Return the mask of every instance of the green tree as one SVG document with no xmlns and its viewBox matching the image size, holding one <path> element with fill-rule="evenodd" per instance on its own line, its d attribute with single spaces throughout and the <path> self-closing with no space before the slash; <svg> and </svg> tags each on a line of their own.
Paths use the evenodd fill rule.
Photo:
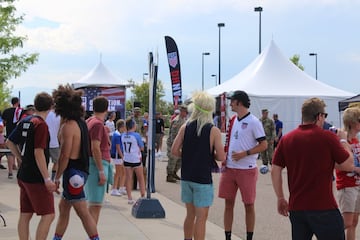
<svg viewBox="0 0 360 240">
<path fill-rule="evenodd" d="M 145 82 L 138 84 L 136 84 L 133 80 L 129 80 L 129 85 L 133 85 L 133 87 L 131 91 L 133 96 L 132 97 L 132 98 L 127 100 L 126 105 L 126 109 L 132 109 L 133 103 L 134 102 L 140 102 L 142 107 L 142 113 L 146 111 L 149 111 L 149 82 Z M 156 95 L 156 111 L 161 112 L 166 115 L 167 114 L 169 114 L 172 109 L 172 107 L 170 107 L 170 103 L 169 103 L 162 99 L 165 95 L 164 88 L 162 83 L 161 80 L 157 80 Z"/>
<path fill-rule="evenodd" d="M 26 71 L 30 65 L 34 64 L 38 59 L 38 53 L 25 53 L 15 54 L 14 51 L 19 48 L 23 48 L 23 44 L 26 39 L 27 41 L 27 36 L 16 36 L 14 33 L 17 26 L 23 22 L 23 16 L 15 16 L 16 9 L 13 3 L 16 0 L 0 0 L 0 65 L 0 83 L 6 82 L 14 77 L 19 77 L 21 73 Z"/>
<path fill-rule="evenodd" d="M 0 82 L 0 110 L 1 112 L 5 109 L 9 107 L 10 107 L 9 98 L 10 100 L 11 94 L 12 89 L 6 86 L 8 85 L 4 82 Z"/>
<path fill-rule="evenodd" d="M 300 55 L 296 54 L 291 58 L 290 57 L 290 61 L 291 61 L 298 67 L 303 71 L 304 71 L 304 69 L 303 65 L 299 62 L 300 58 Z"/>
</svg>

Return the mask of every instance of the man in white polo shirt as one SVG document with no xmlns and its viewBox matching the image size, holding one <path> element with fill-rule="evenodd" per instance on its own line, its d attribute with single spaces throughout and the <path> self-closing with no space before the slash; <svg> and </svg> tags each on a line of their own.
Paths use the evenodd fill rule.
<svg viewBox="0 0 360 240">
<path fill-rule="evenodd" d="M 256 162 L 259 153 L 263 151 L 267 148 L 267 142 L 262 124 L 258 118 L 249 112 L 250 100 L 246 92 L 242 91 L 234 91 L 228 98 L 232 100 L 230 104 L 232 111 L 237 112 L 230 120 L 229 128 L 226 140 L 225 151 L 227 154 L 226 167 L 221 176 L 219 188 L 219 197 L 225 199 L 224 226 L 226 240 L 231 240 L 231 235 L 233 219 L 233 213 L 237 190 L 239 189 L 241 194 L 243 203 L 245 208 L 245 218 L 246 224 L 247 240 L 252 240 L 255 223 L 255 212 L 254 205 L 256 194 L 256 185 L 258 174 Z"/>
</svg>

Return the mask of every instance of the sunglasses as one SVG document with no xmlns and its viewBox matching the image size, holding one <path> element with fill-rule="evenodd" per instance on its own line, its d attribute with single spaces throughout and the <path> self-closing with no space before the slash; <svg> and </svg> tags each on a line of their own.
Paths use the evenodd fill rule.
<svg viewBox="0 0 360 240">
<path fill-rule="evenodd" d="M 328 113 L 319 112 L 318 114 L 325 116 L 323 117 L 326 118 L 327 118 L 328 114 Z"/>
</svg>

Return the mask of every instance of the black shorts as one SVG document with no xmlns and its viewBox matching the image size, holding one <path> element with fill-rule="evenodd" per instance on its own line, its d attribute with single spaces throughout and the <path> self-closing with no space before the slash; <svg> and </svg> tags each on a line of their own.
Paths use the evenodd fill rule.
<svg viewBox="0 0 360 240">
<path fill-rule="evenodd" d="M 129 167 L 133 168 L 141 166 L 142 163 L 140 162 L 136 163 L 132 163 L 124 161 L 124 167 Z"/>
</svg>

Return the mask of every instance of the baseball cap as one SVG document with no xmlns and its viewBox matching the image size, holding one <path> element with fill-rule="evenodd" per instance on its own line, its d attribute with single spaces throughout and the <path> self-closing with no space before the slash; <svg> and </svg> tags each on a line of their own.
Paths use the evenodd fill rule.
<svg viewBox="0 0 360 240">
<path fill-rule="evenodd" d="M 268 109 L 262 109 L 262 113 L 269 112 Z"/>
<path fill-rule="evenodd" d="M 244 91 L 240 90 L 236 90 L 238 91 L 230 92 L 227 97 L 227 98 L 233 100 L 237 100 L 242 103 L 244 107 L 249 108 L 250 106 L 250 100 L 248 94 Z"/>
<path fill-rule="evenodd" d="M 73 195 L 79 195 L 83 190 L 84 184 L 85 182 L 84 177 L 83 177 L 78 174 L 75 174 L 69 178 L 69 182 L 68 189 L 70 194 Z"/>
<path fill-rule="evenodd" d="M 30 104 L 31 105 L 26 105 L 24 109 L 25 111 L 29 110 L 33 110 L 34 112 L 35 108 L 34 105 Z"/>
<path fill-rule="evenodd" d="M 182 110 L 187 112 L 188 110 L 187 106 L 185 105 L 180 105 L 180 112 Z"/>
<path fill-rule="evenodd" d="M 177 108 L 174 112 L 175 114 L 179 114 L 180 112 L 179 108 L 178 110 Z"/>
</svg>

